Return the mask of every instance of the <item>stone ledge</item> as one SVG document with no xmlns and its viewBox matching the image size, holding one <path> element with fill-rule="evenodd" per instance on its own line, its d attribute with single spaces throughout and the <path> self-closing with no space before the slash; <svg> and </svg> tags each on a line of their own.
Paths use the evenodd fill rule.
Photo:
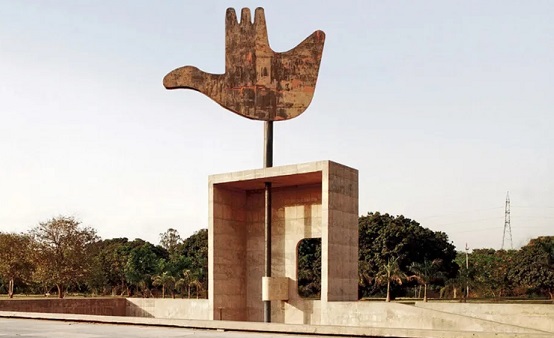
<svg viewBox="0 0 554 338">
<path fill-rule="evenodd" d="M 351 336 L 379 337 L 428 338 L 463 338 L 467 337 L 478 338 L 543 338 L 552 337 L 552 333 L 515 333 L 435 330 L 408 329 L 337 326 L 280 324 L 276 323 L 247 322 L 227 321 L 161 319 L 151 318 L 104 316 L 38 313 L 0 311 L 0 318 L 19 318 L 84 322 L 135 325 L 147 325 L 212 330 L 221 330 L 251 332 L 259 332 L 293 334 Z"/>
</svg>

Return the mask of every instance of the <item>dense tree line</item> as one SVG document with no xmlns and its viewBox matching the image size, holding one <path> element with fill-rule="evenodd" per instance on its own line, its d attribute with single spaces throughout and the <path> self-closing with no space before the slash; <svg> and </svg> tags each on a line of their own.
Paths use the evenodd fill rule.
<svg viewBox="0 0 554 338">
<path fill-rule="evenodd" d="M 208 279 L 208 234 L 205 228 L 183 240 L 177 230 L 171 228 L 161 234 L 159 246 L 136 238 L 131 241 L 126 238 L 100 239 L 94 229 L 83 226 L 72 217 L 57 217 L 41 223 L 26 233 L 0 233 L 0 291 L 12 297 L 15 293 L 34 294 L 47 294 L 55 291 L 60 298 L 68 292 L 86 294 L 149 297 L 207 297 Z M 381 297 L 387 300 L 402 297 L 428 298 L 433 297 L 464 299 L 468 297 L 494 298 L 512 296 L 546 296 L 554 300 L 554 236 L 537 238 L 518 250 L 477 249 L 470 253 L 457 252 L 445 233 L 433 231 L 406 217 L 375 213 L 359 217 L 359 297 Z M 298 293 L 304 297 L 319 298 L 321 287 L 321 239 L 305 239 L 298 244 Z"/>
<path fill-rule="evenodd" d="M 518 250 L 477 249 L 470 253 L 456 251 L 445 233 L 432 231 L 422 227 L 416 222 L 400 216 L 395 217 L 385 214 L 371 213 L 360 218 L 360 290 L 362 296 L 387 295 L 382 277 L 389 270 L 394 270 L 392 291 L 393 296 L 409 296 L 426 299 L 427 288 L 431 289 L 434 297 L 458 298 L 463 300 L 468 297 L 477 298 L 521 297 L 548 297 L 554 300 L 554 236 L 537 237 Z M 392 269 L 390 265 L 392 261 L 396 262 Z"/>
<path fill-rule="evenodd" d="M 458 267 L 454 262 L 456 255 L 455 246 L 449 242 L 446 234 L 442 232 L 435 232 L 421 226 L 417 222 L 402 216 L 395 217 L 388 214 L 370 213 L 359 218 L 359 267 L 360 297 L 368 297 L 383 294 L 386 285 L 389 292 L 384 293 L 388 300 L 391 296 L 407 296 L 411 286 L 417 285 L 418 281 L 426 286 L 442 278 L 454 278 L 458 271 Z"/>
<path fill-rule="evenodd" d="M 126 238 L 120 238 L 101 240 L 94 229 L 82 226 L 78 221 L 70 217 L 58 217 L 41 223 L 26 234 L 0 233 L 0 290 L 5 289 L 11 298 L 16 291 L 28 294 L 48 294 L 55 289 L 58 297 L 63 298 L 66 292 L 71 292 L 101 295 L 144 296 L 144 297 L 165 296 L 166 290 L 174 297 L 179 294 L 189 297 L 207 297 L 207 230 L 200 230 L 183 241 L 176 230 L 170 229 L 161 235 L 160 245 L 154 245 L 140 239 L 130 241 Z"/>
</svg>

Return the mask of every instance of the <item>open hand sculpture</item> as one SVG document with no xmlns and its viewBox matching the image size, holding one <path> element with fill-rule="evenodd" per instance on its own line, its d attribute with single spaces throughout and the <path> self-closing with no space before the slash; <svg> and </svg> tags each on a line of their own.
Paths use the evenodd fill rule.
<svg viewBox="0 0 554 338">
<path fill-rule="evenodd" d="M 271 121 L 291 119 L 304 112 L 312 100 L 318 75 L 325 37 L 324 31 L 316 31 L 289 52 L 276 53 L 269 46 L 265 17 L 263 8 L 256 8 L 253 24 L 249 8 L 242 8 L 240 24 L 232 7 L 226 11 L 226 39 L 225 74 L 206 73 L 193 66 L 187 66 L 175 69 L 164 77 L 163 84 L 168 89 L 186 88 L 196 90 L 206 95 L 228 110 L 245 117 L 256 120 Z"/>
</svg>

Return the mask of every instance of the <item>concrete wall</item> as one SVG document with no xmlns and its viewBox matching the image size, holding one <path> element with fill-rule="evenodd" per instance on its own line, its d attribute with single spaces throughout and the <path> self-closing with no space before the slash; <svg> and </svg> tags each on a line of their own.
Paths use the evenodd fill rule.
<svg viewBox="0 0 554 338">
<path fill-rule="evenodd" d="M 209 320 L 209 303 L 207 299 L 177 299 L 127 298 L 125 316 L 162 318 L 201 320 Z"/>
<path fill-rule="evenodd" d="M 321 325 L 359 326 L 389 328 L 403 328 L 437 330 L 471 331 L 482 332 L 513 332 L 517 333 L 532 332 L 541 332 L 529 326 L 524 327 L 499 323 L 492 321 L 468 317 L 456 314 L 428 309 L 398 303 L 370 302 L 360 301 L 356 302 L 334 302 L 322 303 L 322 312 Z"/>
<path fill-rule="evenodd" d="M 210 319 L 220 319 L 221 313 L 224 320 L 263 321 L 262 280 L 264 269 L 264 182 L 272 182 L 272 276 L 289 279 L 288 302 L 272 301 L 272 322 L 307 324 L 320 323 L 321 311 L 321 302 L 332 301 L 356 300 L 358 295 L 357 285 L 358 257 L 358 174 L 357 170 L 329 161 L 253 170 L 210 176 L 209 181 L 209 279 Z M 297 246 L 302 239 L 322 237 L 322 262 L 321 301 L 306 300 L 299 297 L 297 290 Z"/>
<path fill-rule="evenodd" d="M 0 300 L 0 311 L 32 312 L 47 313 L 59 313 L 92 315 L 111 316 L 124 316 L 179 319 L 209 320 L 208 304 L 208 299 L 175 299 L 133 298 L 91 298 L 69 299 L 46 298 L 44 299 L 26 299 Z"/>
<path fill-rule="evenodd" d="M 210 211 L 209 226 L 209 248 L 208 259 L 210 263 L 208 287 L 208 297 L 210 301 L 210 319 L 238 320 L 242 321 L 247 320 L 246 305 L 246 270 L 247 266 L 246 257 L 246 191 L 222 188 L 210 185 L 210 200 L 209 207 Z"/>
<path fill-rule="evenodd" d="M 503 333 L 517 333 L 524 337 L 528 333 L 540 333 L 553 332 L 554 308 L 550 305 L 431 303 L 419 303 L 415 306 L 395 303 L 357 301 L 353 302 L 325 302 L 314 300 L 299 300 L 295 302 L 275 302 L 280 308 L 276 316 L 284 315 L 291 324 L 306 324 L 345 327 L 388 328 L 444 331 L 475 332 L 492 332 L 496 335 Z M 64 299 L 0 300 L 0 311 L 79 314 L 109 316 L 128 316 L 170 319 L 208 320 L 211 314 L 208 299 L 182 299 L 104 298 L 84 299 Z"/>
<path fill-rule="evenodd" d="M 276 188 L 273 193 L 272 202 L 272 276 L 287 277 L 289 281 L 287 302 L 272 301 L 272 322 L 287 323 L 303 323 L 305 304 L 305 300 L 298 295 L 297 256 L 297 245 L 303 238 L 316 238 L 321 237 L 321 184 Z M 248 298 L 247 302 L 248 320 L 253 321 L 263 321 L 263 309 L 260 296 L 261 292 L 261 280 L 263 275 L 264 259 L 264 194 L 260 192 L 254 192 L 249 194 L 247 202 L 249 218 L 247 244 L 248 251 L 247 256 L 247 280 Z"/>
<path fill-rule="evenodd" d="M 551 304 L 487 304 L 465 303 L 433 303 L 417 302 L 416 306 L 422 308 L 463 315 L 465 316 L 498 322 L 513 325 L 528 327 L 550 332 L 554 332 L 554 306 Z"/>
<path fill-rule="evenodd" d="M 81 314 L 92 315 L 115 316 L 126 316 L 126 300 L 123 298 L 89 298 L 73 299 L 67 298 L 63 299 L 51 298 L 44 299 L 22 299 L 0 300 L 0 311 L 34 312 L 47 313 L 60 313 Z"/>
<path fill-rule="evenodd" d="M 358 223 L 358 171 L 354 169 L 329 161 L 328 165 L 323 168 L 322 197 L 322 287 L 321 298 L 322 302 L 333 301 L 353 301 L 358 300 L 358 234 L 359 230 Z"/>
</svg>

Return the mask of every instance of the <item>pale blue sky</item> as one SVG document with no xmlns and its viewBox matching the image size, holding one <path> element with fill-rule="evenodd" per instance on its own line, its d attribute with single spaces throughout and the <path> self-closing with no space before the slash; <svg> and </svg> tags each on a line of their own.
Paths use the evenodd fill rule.
<svg viewBox="0 0 554 338">
<path fill-rule="evenodd" d="M 360 214 L 376 211 L 405 215 L 432 229 L 445 231 L 457 247 L 501 247 L 506 190 L 511 192 L 513 245 L 518 246 L 539 235 L 554 235 L 554 63 L 554 1 L 154 1 L 0 1 L 0 231 L 24 231 L 56 215 L 71 215 L 96 228 L 102 237 L 138 237 L 157 243 L 159 233 L 174 226 L 184 237 L 207 225 L 207 175 L 261 167 L 263 124 L 231 114 L 196 91 L 165 91 L 161 78 L 172 69 L 189 64 L 214 73 L 224 70 L 224 15 L 227 7 L 265 7 L 271 47 L 278 52 L 290 49 L 318 28 L 328 34 L 313 105 L 299 118 L 275 124 L 275 166 L 329 159 L 360 170 Z"/>
</svg>

